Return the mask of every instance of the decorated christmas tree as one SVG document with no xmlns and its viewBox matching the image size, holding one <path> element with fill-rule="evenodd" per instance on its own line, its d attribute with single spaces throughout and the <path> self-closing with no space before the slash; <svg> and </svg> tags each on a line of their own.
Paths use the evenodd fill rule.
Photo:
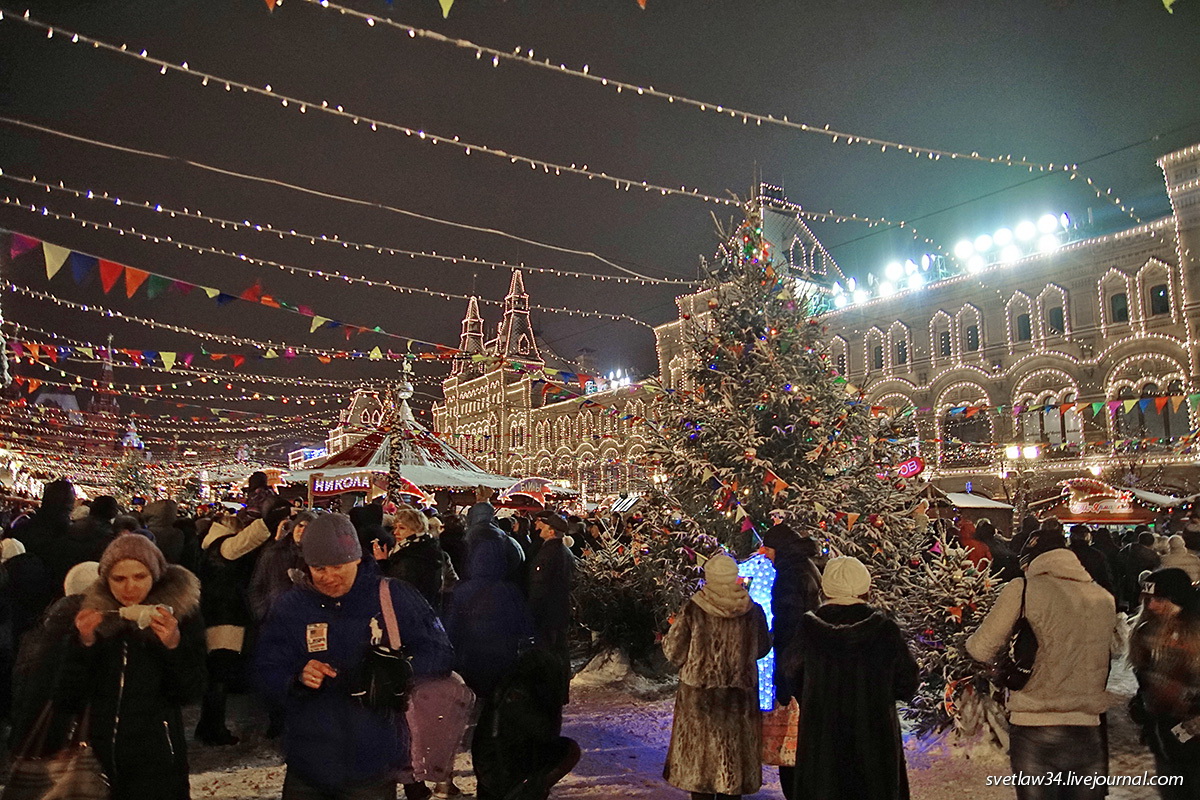
<svg viewBox="0 0 1200 800">
<path fill-rule="evenodd" d="M 899 473 L 916 456 L 914 440 L 903 435 L 903 422 L 866 403 L 864 391 L 839 374 L 822 339 L 820 287 L 803 276 L 785 274 L 774 266 L 758 206 L 750 203 L 746 220 L 727 239 L 710 274 L 706 313 L 693 319 L 688 344 L 693 361 L 684 384 L 665 394 L 658 413 L 656 457 L 668 478 L 662 489 L 683 512 L 741 556 L 753 551 L 773 509 L 787 510 L 797 531 L 817 537 L 830 552 L 856 556 L 866 563 L 874 576 L 873 602 L 893 613 L 906 633 L 926 676 L 918 696 L 907 711 L 919 732 L 946 727 L 960 698 L 970 695 L 977 670 L 962 645 L 986 610 L 993 592 L 992 581 L 973 566 L 964 551 L 934 537 L 917 494 L 919 488 Z"/>
<path fill-rule="evenodd" d="M 154 488 L 148 474 L 142 450 L 135 448 L 126 448 L 126 452 L 114 468 L 112 480 L 114 495 L 122 505 L 128 506 L 133 498 L 140 497 L 148 500 L 152 499 Z"/>
</svg>

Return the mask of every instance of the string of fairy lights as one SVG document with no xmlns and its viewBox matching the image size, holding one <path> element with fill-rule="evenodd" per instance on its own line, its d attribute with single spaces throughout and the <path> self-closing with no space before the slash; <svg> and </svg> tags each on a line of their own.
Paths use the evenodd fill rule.
<svg viewBox="0 0 1200 800">
<path fill-rule="evenodd" d="M 386 255 L 435 260 L 445 264 L 503 270 L 519 269 L 526 272 L 561 278 L 585 279 L 593 281 L 643 285 L 674 285 L 693 288 L 701 285 L 698 281 L 670 278 L 620 276 L 536 266 L 521 262 L 494 261 L 474 256 L 452 256 L 431 251 L 411 250 L 345 239 L 336 234 L 319 234 L 286 229 L 266 223 L 215 217 L 189 208 L 173 208 L 154 202 L 131 200 L 103 190 L 68 187 L 61 181 L 54 183 L 40 180 L 35 176 L 20 176 L 0 168 L 0 178 L 36 187 L 45 191 L 65 193 L 76 198 L 106 202 L 118 206 L 148 210 L 174 218 L 181 217 L 207 222 L 220 228 L 273 234 L 282 239 L 294 237 L 312 244 L 325 243 L 356 251 L 365 251 Z"/>
<path fill-rule="evenodd" d="M 18 208 L 51 219 L 74 222 L 85 228 L 138 237 L 144 241 L 171 246 L 200 254 L 220 255 L 249 265 L 276 268 L 289 274 L 322 279 L 326 281 L 337 280 L 347 284 L 387 289 L 401 294 L 424 295 L 450 301 L 469 301 L 472 295 L 445 292 L 423 287 L 406 286 L 363 276 L 356 277 L 335 271 L 301 267 L 219 248 L 185 242 L 171 236 L 162 237 L 109 223 L 87 219 L 72 213 L 55 212 L 44 206 L 22 202 L 19 198 L 7 196 L 0 198 L 0 205 Z M 629 315 L 595 311 L 530 304 L 531 309 L 549 313 L 627 322 L 649 328 L 650 324 Z M 476 298 L 479 303 L 502 306 L 504 301 Z M 374 332 L 406 339 L 412 338 L 383 332 L 373 328 L 367 328 Z"/>
<path fill-rule="evenodd" d="M 828 123 L 822 124 L 791 120 L 788 115 L 763 114 L 657 89 L 652 85 L 630 83 L 596 73 L 586 64 L 579 68 L 568 67 L 565 63 L 536 58 L 532 49 L 517 47 L 508 52 L 399 21 L 359 11 L 329 0 L 303 0 L 309 3 L 364 22 L 370 27 L 381 26 L 406 33 L 409 39 L 420 39 L 473 52 L 477 61 L 489 60 L 494 69 L 503 61 L 548 71 L 558 75 L 584 80 L 613 91 L 623 97 L 654 99 L 741 121 L 744 126 L 748 124 L 778 126 L 828 138 L 833 144 L 862 145 L 880 148 L 881 153 L 925 158 L 930 161 L 971 161 L 1026 169 L 1031 173 L 1068 173 L 1071 180 L 1082 177 L 1098 198 L 1114 205 L 1138 223 L 1142 222 L 1131 206 L 1126 206 L 1110 187 L 1102 190 L 1091 178 L 1083 175 L 1077 163 L 1036 162 L 1023 156 L 1005 155 L 984 155 L 977 151 L 966 152 L 910 144 L 832 128 Z"/>
<path fill-rule="evenodd" d="M 734 198 L 711 195 L 694 188 L 665 186 L 644 180 L 613 175 L 574 163 L 569 165 L 509 152 L 499 148 L 465 141 L 458 135 L 447 136 L 347 111 L 342 104 L 303 99 L 275 91 L 270 84 L 257 86 L 192 68 L 187 60 L 178 64 L 150 56 L 146 50 L 132 50 L 126 45 L 117 45 L 58 26 L 44 23 L 32 18 L 28 12 L 19 16 L 9 10 L 0 9 L 0 20 L 12 19 L 46 32 L 48 38 L 54 38 L 56 34 L 72 43 L 84 43 L 96 49 L 132 58 L 159 68 L 162 75 L 172 72 L 199 79 L 202 85 L 216 84 L 228 91 L 239 90 L 244 94 L 267 98 L 287 108 L 294 107 L 302 114 L 312 111 L 345 119 L 356 125 L 363 124 L 373 131 L 386 130 L 432 145 L 445 144 L 462 151 L 467 157 L 477 152 L 557 176 L 567 173 L 606 182 L 618 190 L 630 191 L 635 188 L 664 196 L 679 196 L 723 206 L 740 206 L 740 201 Z"/>
</svg>

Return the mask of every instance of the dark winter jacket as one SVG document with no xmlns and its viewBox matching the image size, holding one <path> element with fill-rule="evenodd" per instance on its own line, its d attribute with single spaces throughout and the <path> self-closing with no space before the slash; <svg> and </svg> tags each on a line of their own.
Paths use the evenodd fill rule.
<svg viewBox="0 0 1200 800">
<path fill-rule="evenodd" d="M 13 531 L 12 536 L 24 543 L 26 552 L 41 560 L 46 569 L 46 582 L 40 591 L 41 608 L 36 609 L 38 617 L 54 601 L 62 597 L 62 581 L 73 566 L 83 561 L 98 561 L 108 543 L 101 534 L 79 531 L 79 535 L 73 535 L 71 529 L 71 507 L 53 505 L 43 505 L 28 523 Z"/>
<path fill-rule="evenodd" d="M 467 552 L 466 573 L 459 576 L 469 578 L 473 560 L 474 551 L 482 547 L 493 553 L 485 559 L 490 562 L 500 557 L 506 565 L 505 577 L 517 585 L 523 585 L 525 553 L 520 544 L 496 524 L 494 507 L 489 503 L 484 502 L 473 505 L 468 512 L 466 538 Z"/>
<path fill-rule="evenodd" d="M 289 534 L 284 539 L 274 541 L 264 547 L 255 565 L 249 588 L 248 600 L 254 620 L 260 622 L 266 617 L 274 601 L 294 586 L 291 570 L 299 570 L 302 574 L 307 573 L 307 567 L 303 559 L 300 547 Z"/>
<path fill-rule="evenodd" d="M 381 577 L 371 564 L 363 564 L 349 593 L 334 599 L 319 592 L 306 579 L 276 600 L 260 630 L 255 659 L 255 675 L 266 700 L 283 709 L 285 720 L 284 752 L 289 771 L 294 769 L 305 782 L 329 790 L 375 781 L 405 766 L 408 759 L 407 727 L 403 715 L 381 713 L 368 709 L 350 694 L 359 688 L 361 666 L 368 648 L 372 624 L 383 630 L 379 589 Z M 444 630 L 426 601 L 414 588 L 401 582 L 388 580 L 401 638 L 417 675 L 449 673 L 454 655 Z M 337 670 L 337 677 L 325 679 L 320 689 L 308 689 L 297 681 L 309 659 L 321 660 Z M 320 629 L 325 642 L 310 646 L 311 634 Z"/>
<path fill-rule="evenodd" d="M 62 592 L 62 583 L 57 584 L 57 589 L 43 561 L 31 553 L 27 552 L 8 559 L 4 564 L 7 579 L 2 591 L 10 602 L 11 623 L 14 646 L 19 646 L 22 636 L 37 625 L 55 594 Z"/>
<path fill-rule="evenodd" d="M 564 643 L 572 617 L 571 596 L 575 568 L 574 557 L 561 538 L 554 538 L 544 541 L 532 563 L 529 579 L 528 603 L 540 644 Z"/>
<path fill-rule="evenodd" d="M 447 518 L 443 531 L 438 535 L 439 545 L 449 558 L 457 575 L 465 578 L 467 553 L 466 554 L 465 531 L 460 518 L 456 517 L 452 520 Z"/>
<path fill-rule="evenodd" d="M 238 533 L 219 523 L 213 523 L 203 543 L 204 554 L 200 575 L 203 587 L 202 606 L 206 622 L 209 627 L 232 626 L 243 628 L 251 624 L 253 619 L 250 609 L 248 595 L 258 553 L 269 539 L 269 532 L 265 523 L 260 517 Z M 224 648 L 240 650 L 240 645 Z"/>
<path fill-rule="evenodd" d="M 372 557 L 373 549 L 373 543 L 377 542 L 386 549 L 390 549 L 395 543 L 394 535 L 383 527 L 383 507 L 374 503 L 351 508 L 348 515 L 359 537 L 364 557 L 368 559 Z"/>
<path fill-rule="evenodd" d="M 508 579 L 509 564 L 505 557 L 508 545 L 499 540 L 486 540 L 473 547 L 468 562 L 469 577 L 457 585 L 446 621 L 447 632 L 455 648 L 455 668 L 478 696 L 485 697 L 491 693 L 515 662 L 520 648 L 534 636 L 534 629 L 525 599 L 517 584 Z"/>
<path fill-rule="evenodd" d="M 1153 548 L 1135 542 L 1123 548 L 1120 552 L 1126 583 L 1124 589 L 1124 598 L 1131 609 L 1135 606 L 1140 593 L 1140 574 L 1145 571 L 1153 571 L 1159 568 L 1162 559 Z"/>
<path fill-rule="evenodd" d="M 444 566 L 446 558 L 436 538 L 427 534 L 400 539 L 395 549 L 381 567 L 384 574 L 389 577 L 406 582 L 416 588 L 433 608 L 439 609 Z"/>
<path fill-rule="evenodd" d="M 798 634 L 785 657 L 785 669 L 790 669 L 792 685 L 798 688 L 801 716 L 796 763 L 796 798 L 854 798 L 858 800 L 905 800 L 910 796 L 895 702 L 912 698 L 919 684 L 918 668 L 896 624 L 881 612 L 865 604 L 824 606 L 803 616 Z"/>
<path fill-rule="evenodd" d="M 142 630 L 113 613 L 121 607 L 100 579 L 84 594 L 82 606 L 106 612 L 95 645 L 84 647 L 72 629 L 58 692 L 59 701 L 73 708 L 90 707 L 91 741 L 113 787 L 113 800 L 178 800 L 189 797 L 187 749 L 180 708 L 198 699 L 205 682 L 204 624 L 199 612 L 199 583 L 193 574 L 173 564 L 151 591 L 144 604 L 170 606 L 180 622 L 181 643 L 172 651 L 165 648 L 150 628 Z"/>
<path fill-rule="evenodd" d="M 820 574 L 812 560 L 818 553 L 818 545 L 812 538 L 795 536 L 787 548 L 776 548 L 774 564 L 776 573 L 771 596 L 772 622 L 772 638 L 777 660 L 787 651 L 794 639 L 804 615 L 820 606 Z M 776 700 L 781 705 L 786 706 L 794 692 L 788 674 L 785 670 L 776 669 Z"/>
<path fill-rule="evenodd" d="M 153 533 L 156 543 L 169 563 L 182 564 L 185 551 L 186 538 L 184 532 L 175 525 L 178 514 L 178 506 L 174 500 L 160 499 L 146 506 L 142 514 L 145 527 Z"/>
<path fill-rule="evenodd" d="M 58 599 L 46 612 L 43 618 L 26 632 L 19 642 L 12 678 L 13 704 L 12 709 L 10 747 L 14 748 L 20 746 L 33 723 L 47 702 L 53 699 L 61 670 L 74 635 L 74 620 L 82 606 L 83 595 L 77 594 Z"/>
<path fill-rule="evenodd" d="M 1112 574 L 1109 568 L 1107 560 L 1099 550 L 1088 544 L 1073 542 L 1069 548 L 1077 557 L 1081 564 L 1095 582 L 1115 597 L 1117 596 L 1117 591 Z"/>
</svg>

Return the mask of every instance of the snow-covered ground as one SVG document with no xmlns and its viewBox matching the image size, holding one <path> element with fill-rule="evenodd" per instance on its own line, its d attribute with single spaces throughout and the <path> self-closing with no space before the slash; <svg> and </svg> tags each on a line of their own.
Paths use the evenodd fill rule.
<svg viewBox="0 0 1200 800">
<path fill-rule="evenodd" d="M 577 768 L 555 788 L 551 798 L 617 798 L 633 800 L 682 800 L 686 795 L 663 782 L 661 773 L 670 733 L 672 702 L 670 691 L 639 681 L 613 686 L 575 686 L 565 714 L 564 733 L 579 741 L 584 754 Z M 250 800 L 279 795 L 284 770 L 275 747 L 260 735 L 265 720 L 248 699 L 240 698 L 234 703 L 245 742 L 231 748 L 210 748 L 194 745 L 192 749 L 193 797 L 223 800 Z M 1016 797 L 1013 788 L 985 786 L 987 775 L 1009 775 L 1007 757 L 991 748 L 936 745 L 908 752 L 910 789 L 914 800 L 986 800 Z M 1154 766 L 1122 704 L 1133 693 L 1133 677 L 1116 663 L 1109 688 L 1124 701 L 1110 712 L 1111 775 L 1135 775 Z M 1153 788 L 1111 788 L 1113 800 L 1149 800 L 1158 796 Z M 765 767 L 763 788 L 754 798 L 782 798 L 775 768 Z M 459 756 L 457 784 L 468 792 L 475 788 L 468 753 Z"/>
</svg>

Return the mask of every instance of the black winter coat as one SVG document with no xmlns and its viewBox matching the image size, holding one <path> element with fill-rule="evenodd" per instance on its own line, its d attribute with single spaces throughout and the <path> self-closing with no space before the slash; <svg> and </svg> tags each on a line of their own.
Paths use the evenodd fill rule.
<svg viewBox="0 0 1200 800">
<path fill-rule="evenodd" d="M 429 534 L 398 540 L 397 546 L 386 561 L 381 564 L 383 574 L 388 577 L 404 581 L 415 587 L 435 611 L 441 609 L 440 596 L 443 580 L 443 572 L 446 558 L 437 539 Z"/>
<path fill-rule="evenodd" d="M 248 600 L 253 617 L 259 622 L 266 618 L 272 604 L 276 599 L 295 585 L 291 576 L 291 570 L 300 570 L 303 574 L 308 574 L 307 566 L 303 559 L 300 547 L 290 535 L 283 539 L 271 542 L 263 548 L 255 565 L 249 588 Z"/>
<path fill-rule="evenodd" d="M 199 582 L 193 574 L 173 564 L 152 590 L 144 603 L 169 605 L 180 620 L 181 643 L 173 650 L 167 650 L 149 628 L 143 630 L 113 614 L 107 614 L 94 645 L 85 648 L 74 634 L 70 639 L 57 696 L 64 705 L 79 709 L 90 707 L 91 741 L 112 786 L 113 800 L 180 800 L 189 797 L 187 749 L 181 707 L 198 699 L 206 681 L 204 623 L 199 612 Z M 111 613 L 121 607 L 101 580 L 84 595 L 83 606 Z"/>
<path fill-rule="evenodd" d="M 792 685 L 798 687 L 801 714 L 795 774 L 797 798 L 854 798 L 858 800 L 908 800 L 909 790 L 895 702 L 912 698 L 919 683 L 918 668 L 896 624 L 879 611 L 863 603 L 848 606 L 827 605 L 806 614 L 784 660 L 791 672 Z"/>
<path fill-rule="evenodd" d="M 533 561 L 529 577 L 528 604 L 540 642 L 547 645 L 564 643 L 572 617 L 571 594 L 575 568 L 575 557 L 560 537 L 543 541 Z"/>
<path fill-rule="evenodd" d="M 821 575 L 812 560 L 818 553 L 817 544 L 812 539 L 795 536 L 793 544 L 786 549 L 777 549 L 775 556 L 776 575 L 772 590 L 771 606 L 772 612 L 772 639 L 777 661 L 787 652 L 798 631 L 804 615 L 820 606 L 820 585 Z M 780 706 L 786 706 L 794 692 L 788 673 L 784 670 L 776 669 L 776 699 Z"/>
<path fill-rule="evenodd" d="M 26 546 L 27 553 L 39 560 L 44 567 L 44 582 L 38 587 L 32 604 L 35 618 L 39 617 L 52 602 L 62 596 L 62 586 L 66 575 L 72 566 L 83 561 L 98 560 L 99 552 L 92 556 L 89 549 L 79 547 L 87 539 L 71 537 L 70 529 L 69 510 L 50 507 L 39 510 L 28 523 L 13 530 L 12 535 Z"/>
<path fill-rule="evenodd" d="M 1070 548 L 1095 582 L 1116 598 L 1117 594 L 1117 588 L 1107 560 L 1101 551 L 1090 545 L 1072 544 Z"/>
</svg>

